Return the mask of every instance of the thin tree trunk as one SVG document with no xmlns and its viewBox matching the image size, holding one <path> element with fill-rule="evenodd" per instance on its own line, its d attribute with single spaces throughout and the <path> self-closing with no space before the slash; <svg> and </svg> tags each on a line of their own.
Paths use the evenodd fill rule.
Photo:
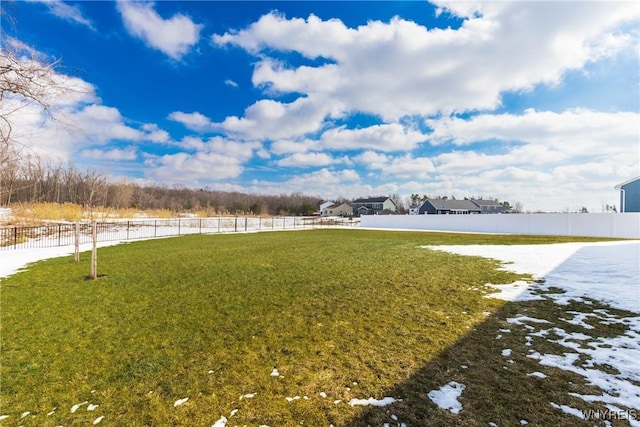
<svg viewBox="0 0 640 427">
<path fill-rule="evenodd" d="M 97 232 L 96 228 L 97 224 L 95 220 L 92 223 L 92 248 L 91 263 L 90 278 L 93 280 L 97 279 Z"/>
<path fill-rule="evenodd" d="M 80 226 L 79 222 L 75 222 L 74 243 L 74 247 L 75 245 L 74 254 L 74 262 L 77 263 L 79 262 L 79 256 L 80 236 Z"/>
</svg>

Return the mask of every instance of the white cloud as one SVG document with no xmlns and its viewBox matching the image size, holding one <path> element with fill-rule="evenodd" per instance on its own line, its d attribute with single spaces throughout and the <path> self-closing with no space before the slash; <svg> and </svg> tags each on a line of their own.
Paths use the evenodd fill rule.
<svg viewBox="0 0 640 427">
<path fill-rule="evenodd" d="M 141 128 L 144 132 L 144 139 L 148 141 L 159 143 L 166 143 L 170 141 L 170 136 L 168 132 L 160 128 L 156 124 L 149 123 L 141 125 Z"/>
<path fill-rule="evenodd" d="M 458 118 L 449 118 L 430 120 L 426 123 L 434 130 L 428 140 L 435 145 L 450 142 L 457 145 L 466 145 L 493 139 L 508 142 L 519 142 L 546 146 L 564 155 L 596 155 L 615 154 L 622 151 L 637 150 L 639 113 L 625 112 L 610 113 L 585 110 L 574 110 L 559 112 L 527 110 L 524 115 L 508 114 L 493 115 L 489 114 L 479 115 L 467 120 Z"/>
<path fill-rule="evenodd" d="M 221 137 L 214 137 L 205 139 L 189 136 L 184 138 L 175 144 L 183 151 L 173 154 L 162 155 L 162 156 L 147 154 L 145 164 L 145 176 L 150 179 L 167 184 L 182 184 L 189 187 L 206 185 L 212 182 L 238 177 L 245 169 L 245 164 L 258 152 L 262 149 L 262 144 L 258 142 L 246 142 L 231 140 Z"/>
<path fill-rule="evenodd" d="M 397 123 L 392 123 L 388 124 L 375 125 L 364 128 L 352 129 L 347 129 L 344 127 L 333 128 L 326 131 L 322 134 L 321 141 L 321 146 L 327 149 L 346 150 L 354 150 L 371 149 L 381 151 L 409 151 L 416 147 L 419 143 L 424 141 L 428 138 L 419 131 L 407 128 Z"/>
<path fill-rule="evenodd" d="M 197 131 L 202 131 L 210 129 L 212 127 L 212 123 L 210 119 L 204 115 L 198 112 L 189 113 L 185 113 L 180 111 L 176 111 L 169 114 L 168 119 L 182 123 L 186 127 L 192 130 Z"/>
<path fill-rule="evenodd" d="M 625 48 L 635 49 L 638 34 L 625 33 L 624 26 L 640 19 L 640 6 L 633 2 L 584 2 L 577 9 L 572 2 L 493 2 L 475 4 L 472 9 L 453 3 L 448 6 L 469 17 L 459 29 L 428 29 L 416 23 L 395 17 L 388 23 L 373 21 L 356 28 L 349 28 L 338 20 L 322 20 L 312 15 L 306 19 L 296 18 L 288 19 L 274 13 L 266 15 L 245 29 L 212 36 L 215 44 L 222 45 L 237 45 L 260 57 L 253 76 L 254 84 L 275 92 L 302 92 L 312 98 L 321 96 L 344 111 L 359 111 L 379 115 L 389 123 L 406 115 L 432 115 L 444 112 L 490 110 L 500 105 L 504 91 L 527 91 L 539 84 L 556 85 L 568 70 L 577 70 L 592 62 Z M 284 52 L 295 51 L 308 58 L 325 57 L 330 62 L 317 66 L 287 66 L 268 56 L 271 49 Z"/>
<path fill-rule="evenodd" d="M 435 178 L 427 187 L 439 193 L 438 187 L 458 196 L 480 195 L 524 202 L 525 208 L 536 210 L 577 210 L 584 205 L 591 211 L 599 211 L 604 204 L 617 204 L 617 195 L 613 189 L 614 185 L 638 174 L 640 167 L 638 148 L 640 114 L 624 112 L 613 113 L 578 110 L 557 112 L 527 110 L 524 114 L 479 115 L 469 119 L 447 118 L 428 121 L 428 125 L 434 129 L 431 142 L 438 145 L 455 144 L 462 149 L 446 152 L 433 157 Z M 492 150 L 487 149 L 486 141 L 491 141 Z"/>
<path fill-rule="evenodd" d="M 93 149 L 83 150 L 81 153 L 82 157 L 87 159 L 104 160 L 115 160 L 120 161 L 135 160 L 137 157 L 137 153 L 135 148 L 131 147 L 128 147 L 124 149 L 108 149 L 104 150 L 98 149 Z"/>
<path fill-rule="evenodd" d="M 337 163 L 337 160 L 325 153 L 295 153 L 276 162 L 277 166 L 292 167 L 313 167 L 326 166 Z"/>
<path fill-rule="evenodd" d="M 237 157 L 211 152 L 198 152 L 194 154 L 181 152 L 174 154 L 169 154 L 160 156 L 149 155 L 146 161 L 145 176 L 156 182 L 172 184 L 181 184 L 190 187 L 205 185 L 213 181 L 237 177 L 243 172 L 243 166 Z"/>
<path fill-rule="evenodd" d="M 299 192 L 303 189 L 304 194 L 315 195 L 327 199 L 333 199 L 341 197 L 356 198 L 371 195 L 383 195 L 397 193 L 398 185 L 394 183 L 372 184 L 363 181 L 357 171 L 352 169 L 334 169 L 322 168 L 318 170 L 304 174 L 299 174 L 287 180 L 277 182 L 262 180 L 255 180 L 244 190 L 258 194 L 282 194 Z"/>
<path fill-rule="evenodd" d="M 169 136 L 167 132 L 158 128 L 156 124 L 144 124 L 138 129 L 125 124 L 125 120 L 121 115 L 118 109 L 96 104 L 91 104 L 72 114 L 71 117 L 75 125 L 75 130 L 82 134 L 82 139 L 86 139 L 91 143 L 95 143 L 106 144 L 113 140 L 135 141 L 168 142 Z"/>
<path fill-rule="evenodd" d="M 312 150 L 317 147 L 318 144 L 316 140 L 305 139 L 301 141 L 297 141 L 286 139 L 282 139 L 275 141 L 271 144 L 270 149 L 271 152 L 277 155 L 292 153 L 304 153 Z"/>
<path fill-rule="evenodd" d="M 175 60 L 179 60 L 199 41 L 202 25 L 194 23 L 190 17 L 180 14 L 176 14 L 168 19 L 162 18 L 154 9 L 154 3 L 142 3 L 119 0 L 117 4 L 117 8 L 121 15 L 127 31 L 132 35 L 142 40 L 151 47 L 159 50 Z"/>
<path fill-rule="evenodd" d="M 59 17 L 59 18 L 85 26 L 93 30 L 95 29 L 92 22 L 84 16 L 81 9 L 77 6 L 71 5 L 60 0 L 27 0 L 31 2 L 41 3 L 47 7 L 52 14 Z"/>
<path fill-rule="evenodd" d="M 243 139 L 284 139 L 316 132 L 321 129 L 326 119 L 331 113 L 330 102 L 324 102 L 317 98 L 311 99 L 307 97 L 301 97 L 290 103 L 284 103 L 269 99 L 260 100 L 247 108 L 244 117 L 240 118 L 233 116 L 228 117 L 218 126 L 232 136 Z"/>
<path fill-rule="evenodd" d="M 376 175 L 386 178 L 405 179 L 426 179 L 433 174 L 434 168 L 432 160 L 427 157 L 414 157 L 409 154 L 398 156 L 393 156 L 367 151 L 355 158 L 356 161 L 366 166 L 370 171 L 375 171 Z"/>
<path fill-rule="evenodd" d="M 397 123 L 374 125 L 363 128 L 349 129 L 344 126 L 330 128 L 323 132 L 318 139 L 311 139 L 307 138 L 300 140 L 282 139 L 275 141 L 271 144 L 271 150 L 274 154 L 305 153 L 312 151 L 352 151 L 371 150 L 387 152 L 400 151 L 409 151 L 416 148 L 418 144 L 428 139 L 428 136 L 416 130 L 411 129 Z"/>
<path fill-rule="evenodd" d="M 224 82 L 226 85 L 237 88 L 239 87 L 238 83 L 233 80 L 229 79 L 226 79 Z"/>
</svg>

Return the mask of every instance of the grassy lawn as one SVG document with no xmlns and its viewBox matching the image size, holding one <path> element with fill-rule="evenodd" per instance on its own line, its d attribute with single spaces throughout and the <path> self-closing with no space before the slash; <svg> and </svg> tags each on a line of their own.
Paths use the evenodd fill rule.
<svg viewBox="0 0 640 427">
<path fill-rule="evenodd" d="M 230 235 L 191 236 L 131 243 L 99 249 L 99 280 L 87 281 L 89 254 L 77 265 L 68 257 L 39 262 L 28 271 L 0 280 L 1 361 L 0 415 L 9 415 L 0 425 L 89 425 L 98 418 L 104 426 L 210 426 L 223 415 L 229 419 L 228 425 L 311 426 L 381 425 L 392 422 L 391 414 L 410 425 L 515 425 L 525 417 L 534 425 L 580 425 L 580 421 L 549 406 L 549 397 L 581 389 L 580 380 L 565 373 L 548 381 L 536 381 L 524 373 L 540 369 L 534 360 L 523 358 L 507 369 L 500 351 L 505 344 L 494 339 L 506 317 L 521 313 L 558 319 L 557 310 L 577 310 L 541 301 L 515 304 L 482 297 L 488 292 L 485 283 L 508 283 L 520 278 L 514 274 L 495 270 L 496 262 L 417 248 L 433 244 L 498 244 L 548 243 L 579 240 L 553 237 L 477 235 L 346 230 L 313 230 L 305 231 Z M 453 379 L 465 384 L 464 409 L 458 416 L 437 408 L 425 395 Z M 396 403 L 383 409 L 348 405 L 351 398 L 398 398 Z M 516 331 L 505 338 L 513 350 L 522 345 Z"/>
</svg>

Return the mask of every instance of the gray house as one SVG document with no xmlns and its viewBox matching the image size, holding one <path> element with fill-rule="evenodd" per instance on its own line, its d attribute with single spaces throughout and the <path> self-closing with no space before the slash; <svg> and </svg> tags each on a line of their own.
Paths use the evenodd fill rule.
<svg viewBox="0 0 640 427">
<path fill-rule="evenodd" d="M 624 182 L 615 186 L 615 189 L 620 191 L 620 212 L 640 212 L 640 176 Z"/>
<path fill-rule="evenodd" d="M 470 199 L 472 203 L 478 206 L 481 210 L 481 214 L 504 213 L 509 211 L 505 206 L 494 200 L 476 199 Z"/>
<path fill-rule="evenodd" d="M 479 214 L 482 212 L 481 208 L 470 200 L 440 199 L 427 199 L 422 205 L 419 210 L 419 214 Z"/>
<path fill-rule="evenodd" d="M 373 215 L 387 213 L 393 213 L 397 212 L 397 205 L 388 197 L 377 197 L 373 198 L 365 198 L 356 200 L 352 203 L 353 215 Z"/>
</svg>

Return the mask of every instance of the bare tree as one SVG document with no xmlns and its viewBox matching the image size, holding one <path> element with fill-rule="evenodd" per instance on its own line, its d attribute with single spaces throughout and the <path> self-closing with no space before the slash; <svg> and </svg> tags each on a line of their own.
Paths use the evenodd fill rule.
<svg viewBox="0 0 640 427">
<path fill-rule="evenodd" d="M 61 123 L 66 127 L 72 127 L 71 123 L 65 119 L 61 112 L 63 107 L 92 95 L 93 91 L 89 85 L 80 79 L 68 76 L 56 71 L 60 64 L 60 60 L 51 60 L 40 54 L 36 50 L 5 34 L 0 26 L 0 36 L 3 40 L 0 44 L 0 205 L 10 203 L 17 170 L 24 167 L 33 160 L 36 154 L 29 150 L 28 143 L 24 140 L 25 134 L 17 134 L 19 119 L 27 113 L 39 115 L 42 119 L 57 123 Z M 4 21 L 14 22 L 6 12 L 7 7 L 0 8 L 0 15 Z M 28 155 L 31 161 L 24 161 Z"/>
<path fill-rule="evenodd" d="M 518 201 L 517 203 L 516 201 L 512 209 L 512 212 L 517 213 L 522 213 L 523 211 L 523 205 L 522 203 Z"/>
</svg>

